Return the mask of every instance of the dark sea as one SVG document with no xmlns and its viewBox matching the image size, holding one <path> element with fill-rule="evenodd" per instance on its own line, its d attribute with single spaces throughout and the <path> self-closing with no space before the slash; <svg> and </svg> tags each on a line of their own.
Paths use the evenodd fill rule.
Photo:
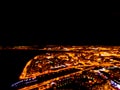
<svg viewBox="0 0 120 90">
<path fill-rule="evenodd" d="M 44 52 L 42 52 L 37 50 L 0 50 L 0 90 L 13 90 L 10 88 L 11 84 L 12 84 L 18 81 L 19 79 L 19 77 L 21 73 L 27 62 L 35 56 L 40 54 Z"/>
</svg>

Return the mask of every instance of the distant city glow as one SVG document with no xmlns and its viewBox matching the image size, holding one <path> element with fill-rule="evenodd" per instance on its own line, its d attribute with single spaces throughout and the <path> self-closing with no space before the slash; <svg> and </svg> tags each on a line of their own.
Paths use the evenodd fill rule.
<svg viewBox="0 0 120 90">
<path fill-rule="evenodd" d="M 78 90 L 77 86 L 88 88 L 93 88 L 93 90 L 98 90 L 99 87 L 102 90 L 115 90 L 116 88 L 120 89 L 120 85 L 117 82 L 119 82 L 120 78 L 120 54 L 119 49 L 120 51 L 120 46 L 48 46 L 41 49 L 37 48 L 38 49 L 35 48 L 23 46 L 24 47 L 18 46 L 20 47 L 13 47 L 21 50 L 22 49 L 44 51 L 42 54 L 37 54 L 39 55 L 35 56 L 28 61 L 23 69 L 23 70 L 19 78 L 21 80 L 11 85 L 13 87 L 18 89 L 19 90 L 29 90 L 38 88 L 40 90 L 45 90 L 54 89 L 58 90 L 68 85 L 73 86 L 70 84 L 77 85 L 75 86 Z M 116 81 L 115 83 L 114 81 L 115 79 Z"/>
</svg>

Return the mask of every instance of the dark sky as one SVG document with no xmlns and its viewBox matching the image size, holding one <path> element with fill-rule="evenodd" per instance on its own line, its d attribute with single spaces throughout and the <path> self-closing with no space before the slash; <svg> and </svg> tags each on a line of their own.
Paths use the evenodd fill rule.
<svg viewBox="0 0 120 90">
<path fill-rule="evenodd" d="M 1 35 L 1 39 L 0 40 L 2 45 L 38 45 L 51 44 L 68 45 L 94 45 L 98 44 L 101 45 L 99 44 L 106 45 L 120 45 L 120 39 L 119 30 L 117 33 L 115 30 L 109 31 L 101 30 L 95 31 L 89 30 L 91 31 L 84 30 L 80 30 L 78 31 L 73 29 L 73 30 L 70 31 L 60 30 L 51 31 L 53 30 L 46 31 L 48 30 L 40 31 L 36 31 L 36 30 L 29 32 L 23 31 L 25 32 L 13 32 L 15 33 L 9 32 L 5 32 Z"/>
<path fill-rule="evenodd" d="M 120 34 L 119 22 L 120 18 L 119 17 L 119 8 L 118 10 L 119 5 L 116 1 L 112 1 L 112 7 L 110 10 L 107 8 L 98 8 L 97 5 L 95 7 L 91 7 L 84 9 L 84 7 L 77 8 L 80 6 L 73 8 L 74 7 L 69 8 L 69 7 L 64 8 L 58 7 L 60 8 L 54 8 L 56 7 L 50 8 L 50 7 L 45 9 L 44 6 L 41 10 L 37 9 L 27 8 L 25 10 L 25 8 L 21 10 L 21 8 L 17 9 L 13 8 L 8 8 L 4 10 L 3 10 L 1 23 L 0 40 L 0 45 L 32 45 L 37 44 L 41 45 L 46 44 L 74 44 L 78 45 L 83 44 L 115 44 L 120 45 L 120 37 L 119 32 Z"/>
</svg>

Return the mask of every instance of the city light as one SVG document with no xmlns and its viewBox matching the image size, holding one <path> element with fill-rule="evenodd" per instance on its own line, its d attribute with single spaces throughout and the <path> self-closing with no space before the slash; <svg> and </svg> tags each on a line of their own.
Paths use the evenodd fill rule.
<svg viewBox="0 0 120 90">
<path fill-rule="evenodd" d="M 49 46 L 42 49 L 38 49 L 44 51 L 44 53 L 42 54 L 37 55 L 30 59 L 25 66 L 19 78 L 21 80 L 11 85 L 11 87 L 17 88 L 19 90 L 33 90 L 37 88 L 41 90 L 57 89 L 63 89 L 63 87 L 67 87 L 68 86 L 73 88 L 72 85 L 75 85 L 77 90 L 78 85 L 81 89 L 81 87 L 87 88 L 85 89 L 87 90 L 90 88 L 95 88 L 92 90 L 97 90 L 97 88 L 101 88 L 101 90 L 111 90 L 120 89 L 120 84 L 118 83 L 120 79 L 120 53 L 118 52 L 120 48 L 120 47 L 116 46 L 112 47 L 112 46 L 107 47 L 101 46 Z M 115 81 L 116 79 L 116 83 Z"/>
</svg>

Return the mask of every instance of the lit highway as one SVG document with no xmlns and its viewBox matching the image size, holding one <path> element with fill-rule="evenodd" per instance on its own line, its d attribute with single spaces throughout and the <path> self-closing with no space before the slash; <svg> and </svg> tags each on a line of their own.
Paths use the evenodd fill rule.
<svg viewBox="0 0 120 90">
<path fill-rule="evenodd" d="M 120 82 L 119 84 L 120 78 L 120 73 L 119 69 L 120 65 L 120 51 L 119 53 L 120 47 L 118 46 L 65 46 L 49 46 L 42 49 L 38 49 L 40 50 L 44 50 L 47 52 L 36 56 L 27 63 L 21 74 L 19 78 L 21 80 L 16 83 L 12 84 L 12 87 L 19 90 L 49 90 L 54 89 L 56 90 L 61 88 L 65 90 L 64 87 L 70 84 L 78 85 L 81 89 L 79 90 L 84 90 L 81 88 L 85 88 L 88 90 L 97 90 L 95 89 L 102 90 L 119 90 L 120 88 Z M 114 82 L 115 80 L 115 84 L 114 86 Z M 98 88 L 100 87 L 101 89 Z"/>
</svg>

